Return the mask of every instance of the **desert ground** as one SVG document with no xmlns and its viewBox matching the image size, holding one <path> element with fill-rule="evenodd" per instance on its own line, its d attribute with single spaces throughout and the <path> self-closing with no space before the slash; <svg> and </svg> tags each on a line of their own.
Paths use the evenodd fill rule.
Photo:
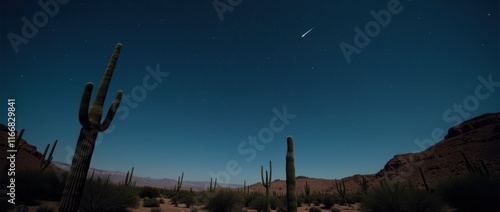
<svg viewBox="0 0 500 212">
<path fill-rule="evenodd" d="M 183 204 L 179 204 L 178 208 L 171 204 L 169 199 L 165 199 L 166 203 L 160 204 L 161 212 L 190 212 L 192 208 L 188 208 Z M 350 206 L 343 206 L 335 204 L 334 208 L 338 208 L 342 211 L 357 212 L 361 211 L 359 202 Z M 142 207 L 142 200 L 140 200 L 140 207 L 130 209 L 131 212 L 150 212 L 151 208 L 146 207 Z M 310 206 L 304 204 L 298 208 L 298 211 L 309 211 Z M 37 212 L 38 206 L 27 206 L 27 212 Z M 50 205 L 54 206 L 58 204 L 57 202 L 42 202 L 42 205 Z M 192 206 L 199 209 L 195 211 L 201 212 L 205 212 L 208 210 L 203 210 L 201 206 Z M 256 212 L 256 210 L 248 209 L 247 212 Z M 322 209 L 322 211 L 329 212 L 332 210 Z M 14 212 L 17 210 L 13 209 L 8 212 Z M 271 211 L 276 211 L 275 209 Z"/>
</svg>

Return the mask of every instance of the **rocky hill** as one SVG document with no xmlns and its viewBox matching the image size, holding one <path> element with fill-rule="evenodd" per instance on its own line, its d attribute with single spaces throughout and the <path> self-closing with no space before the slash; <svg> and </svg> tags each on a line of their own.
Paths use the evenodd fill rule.
<svg viewBox="0 0 500 212">
<path fill-rule="evenodd" d="M 484 162 L 491 176 L 500 177 L 500 113 L 489 113 L 471 119 L 449 129 L 443 140 L 436 143 L 432 142 L 427 143 L 422 142 L 429 147 L 422 152 L 394 155 L 379 172 L 368 175 L 355 175 L 344 178 L 347 190 L 350 192 L 357 192 L 360 188 L 360 184 L 364 176 L 370 186 L 377 185 L 383 179 L 392 182 L 398 181 L 403 182 L 411 181 L 413 184 L 423 188 L 423 182 L 419 170 L 420 166 L 425 176 L 430 187 L 434 185 L 439 181 L 453 176 L 464 175 L 468 173 L 462 154 L 463 152 L 470 162 L 480 164 L 480 159 Z M 302 192 L 306 181 L 311 185 L 311 192 L 321 192 L 336 193 L 335 181 L 331 179 L 319 179 L 302 177 L 297 179 L 297 185 L 298 193 Z M 271 186 L 271 191 L 279 194 L 286 193 L 286 182 L 283 180 L 275 180 Z M 259 183 L 251 185 L 251 191 L 264 191 L 264 187 Z"/>
</svg>

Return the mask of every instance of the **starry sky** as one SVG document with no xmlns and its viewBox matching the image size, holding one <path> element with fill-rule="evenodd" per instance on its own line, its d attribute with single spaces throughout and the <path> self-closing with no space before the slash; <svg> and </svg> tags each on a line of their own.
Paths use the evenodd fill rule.
<svg viewBox="0 0 500 212">
<path fill-rule="evenodd" d="M 99 136 L 90 166 L 100 169 L 126 172 L 135 166 L 135 175 L 156 178 L 176 178 L 184 171 L 186 181 L 209 181 L 211 177 L 219 177 L 219 182 L 240 184 L 260 182 L 260 165 L 268 169 L 268 161 L 273 161 L 273 179 L 285 179 L 286 136 L 294 136 L 296 175 L 330 179 L 377 172 L 396 154 L 422 151 L 432 143 L 442 139 L 450 126 L 484 113 L 498 112 L 500 107 L 499 40 L 499 4 L 497 0 L 473 1 L 422 1 L 414 0 L 360 1 L 251 1 L 247 0 L 173 1 L 119 1 L 45 0 L 39 1 L 5 0 L 0 3 L 1 48 L 0 63 L 0 122 L 6 124 L 7 98 L 16 98 L 16 127 L 26 129 L 23 138 L 43 151 L 47 144 L 59 140 L 54 156 L 55 161 L 70 162 L 81 126 L 78 120 L 80 99 L 86 82 L 99 83 L 115 46 L 120 41 L 123 45 L 104 107 L 108 108 L 117 90 L 123 90 L 125 96 L 110 129 Z"/>
</svg>

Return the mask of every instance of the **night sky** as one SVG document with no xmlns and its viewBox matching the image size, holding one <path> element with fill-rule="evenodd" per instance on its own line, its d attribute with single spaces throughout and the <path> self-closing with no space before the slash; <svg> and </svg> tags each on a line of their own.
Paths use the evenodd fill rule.
<svg viewBox="0 0 500 212">
<path fill-rule="evenodd" d="M 137 176 L 176 179 L 183 171 L 188 181 L 209 181 L 212 173 L 220 175 L 219 183 L 254 183 L 260 181 L 260 165 L 268 169 L 268 160 L 273 161 L 273 179 L 285 179 L 286 136 L 294 136 L 296 175 L 330 179 L 377 172 L 396 154 L 422 151 L 432 143 L 441 140 L 451 126 L 484 113 L 498 112 L 500 107 L 499 40 L 499 0 L 470 1 L 399 1 L 281 1 L 220 0 L 212 1 L 123 1 L 42 0 L 40 6 L 37 1 L 15 0 L 2 0 L 0 12 L 1 37 L 0 78 L 1 123 L 6 123 L 7 98 L 16 98 L 16 127 L 26 129 L 23 138 L 43 151 L 46 145 L 59 139 L 53 160 L 70 163 L 81 127 L 78 118 L 80 99 L 86 82 L 95 82 L 94 95 L 116 44 L 120 42 L 123 46 L 104 107 L 108 108 L 117 91 L 123 89 L 125 97 L 110 129 L 100 135 L 93 156 L 91 166 L 98 169 L 127 172 L 133 165 Z"/>
</svg>

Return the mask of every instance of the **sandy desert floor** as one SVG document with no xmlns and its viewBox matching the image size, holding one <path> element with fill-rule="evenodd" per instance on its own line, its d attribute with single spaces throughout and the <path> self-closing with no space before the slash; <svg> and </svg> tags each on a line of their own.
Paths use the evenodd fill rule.
<svg viewBox="0 0 500 212">
<path fill-rule="evenodd" d="M 166 199 L 166 203 L 164 204 L 160 204 L 160 208 L 162 209 L 162 212 L 190 212 L 190 208 L 186 208 L 184 204 L 179 204 L 179 207 L 175 207 L 174 205 L 170 204 L 168 199 Z M 342 211 L 356 212 L 360 212 L 360 206 L 359 204 L 355 204 L 350 207 L 346 206 L 341 206 L 336 204 L 334 207 L 338 208 Z M 152 208 L 148 208 L 140 206 L 138 207 L 130 210 L 133 212 L 150 212 Z M 304 206 L 298 208 L 298 211 L 302 211 L 306 212 L 308 211 L 310 207 L 306 205 L 302 205 Z M 36 212 L 38 206 L 28 206 L 28 212 Z M 58 203 L 54 202 L 42 202 L 43 205 L 55 205 Z M 202 207 L 193 206 L 199 208 L 197 211 L 200 212 L 205 212 L 207 211 L 200 208 Z M 249 209 L 248 212 L 256 212 L 256 210 L 253 210 Z M 331 210 L 322 209 L 322 211 L 326 212 Z M 9 211 L 15 212 L 16 210 L 14 209 L 12 210 Z M 140 200 L 140 205 L 142 205 L 142 200 Z"/>
<path fill-rule="evenodd" d="M 189 212 L 191 208 L 186 208 L 184 204 L 179 204 L 179 207 L 175 207 L 175 206 L 169 203 L 169 201 L 165 201 L 168 202 L 164 204 L 160 204 L 160 208 L 161 208 L 163 212 Z M 359 204 L 355 204 L 350 207 L 346 206 L 341 206 L 336 204 L 334 207 L 338 208 L 342 211 L 358 212 L 362 211 L 360 210 L 360 206 Z M 133 209 L 132 208 L 132 212 L 150 212 L 152 208 L 137 207 L 139 208 Z M 306 212 L 309 211 L 309 206 L 303 204 L 303 206 L 298 208 L 298 211 L 302 211 Z M 200 206 L 198 210 L 200 212 L 205 212 L 206 210 L 202 210 Z M 251 212 L 256 212 L 256 210 L 249 209 L 246 211 Z M 326 212 L 332 210 L 323 209 L 321 210 Z M 141 206 L 142 204 L 142 199 L 140 202 Z"/>
</svg>

